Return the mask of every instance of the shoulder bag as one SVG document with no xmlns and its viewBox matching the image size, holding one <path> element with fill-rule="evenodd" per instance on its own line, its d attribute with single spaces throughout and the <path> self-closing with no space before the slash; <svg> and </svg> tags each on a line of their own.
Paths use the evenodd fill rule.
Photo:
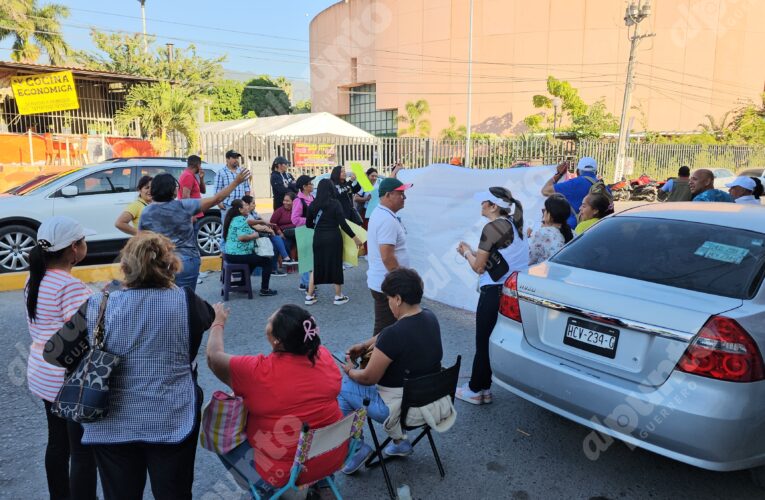
<svg viewBox="0 0 765 500">
<path fill-rule="evenodd" d="M 52 413 L 62 418 L 80 423 L 91 423 L 108 416 L 109 379 L 114 369 L 119 365 L 121 358 L 104 350 L 105 332 L 105 315 L 109 292 L 105 290 L 100 306 L 97 324 L 93 337 L 93 344 L 74 370 L 66 378 L 52 406 Z"/>
</svg>

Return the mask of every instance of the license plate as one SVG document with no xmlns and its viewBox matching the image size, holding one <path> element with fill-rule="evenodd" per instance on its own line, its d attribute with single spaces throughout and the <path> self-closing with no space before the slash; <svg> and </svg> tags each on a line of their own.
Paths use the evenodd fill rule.
<svg viewBox="0 0 765 500">
<path fill-rule="evenodd" d="M 566 327 L 564 338 L 564 344 L 613 359 L 615 355 L 619 334 L 619 330 L 589 321 L 578 318 L 569 318 Z"/>
</svg>

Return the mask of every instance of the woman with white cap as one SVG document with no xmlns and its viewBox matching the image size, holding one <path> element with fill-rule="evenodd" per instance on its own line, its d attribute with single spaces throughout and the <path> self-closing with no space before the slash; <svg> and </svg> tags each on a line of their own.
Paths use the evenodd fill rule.
<svg viewBox="0 0 765 500">
<path fill-rule="evenodd" d="M 736 203 L 743 204 L 761 205 L 761 201 L 754 196 L 754 192 L 757 187 L 756 182 L 750 177 L 737 177 L 735 180 L 725 186 L 729 188 L 729 193 Z"/>
<path fill-rule="evenodd" d="M 96 499 L 96 465 L 91 448 L 81 444 L 83 429 L 80 424 L 68 421 L 53 414 L 51 410 L 52 404 L 64 382 L 65 369 L 47 363 L 43 357 L 45 344 L 77 311 L 92 293 L 84 283 L 71 274 L 73 266 L 83 260 L 88 252 L 85 237 L 96 233 L 82 227 L 76 220 L 63 216 L 56 216 L 44 221 L 38 229 L 37 244 L 29 254 L 29 275 L 25 288 L 25 296 L 28 327 L 32 340 L 27 370 L 28 385 L 31 393 L 43 400 L 48 425 L 48 440 L 45 456 L 45 465 L 50 498 Z"/>
<path fill-rule="evenodd" d="M 479 275 L 479 289 L 480 295 L 476 313 L 476 349 L 470 381 L 457 389 L 456 398 L 475 405 L 492 403 L 491 384 L 491 370 L 489 358 L 489 338 L 498 319 L 499 305 L 503 285 L 512 272 L 527 270 L 529 260 L 529 246 L 523 235 L 523 210 L 519 201 L 514 199 L 510 191 L 502 187 L 491 187 L 488 192 L 477 193 L 473 198 L 481 203 L 481 215 L 489 220 L 483 229 L 477 251 L 472 249 L 466 242 L 460 242 L 457 248 L 458 253 L 466 259 L 473 271 Z"/>
</svg>

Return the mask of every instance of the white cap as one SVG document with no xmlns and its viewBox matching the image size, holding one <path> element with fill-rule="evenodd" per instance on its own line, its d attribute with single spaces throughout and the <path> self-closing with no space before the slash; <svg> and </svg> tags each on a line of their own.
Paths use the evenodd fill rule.
<svg viewBox="0 0 765 500">
<path fill-rule="evenodd" d="M 46 252 L 56 252 L 87 236 L 96 235 L 96 231 L 85 229 L 78 221 L 66 216 L 54 216 L 44 221 L 38 229 L 37 238 L 37 242 Z"/>
<path fill-rule="evenodd" d="M 597 162 L 594 158 L 590 157 L 583 157 L 578 161 L 577 170 L 588 172 L 597 172 Z"/>
<path fill-rule="evenodd" d="M 730 188 L 738 186 L 743 188 L 749 191 L 754 191 L 756 187 L 755 181 L 749 177 L 741 176 L 743 177 L 738 177 L 732 182 L 725 185 L 726 187 Z"/>
<path fill-rule="evenodd" d="M 495 196 L 488 191 L 482 191 L 474 194 L 473 199 L 480 202 L 489 201 L 494 204 L 501 208 L 508 209 L 512 206 L 510 203 L 502 199 Z"/>
</svg>

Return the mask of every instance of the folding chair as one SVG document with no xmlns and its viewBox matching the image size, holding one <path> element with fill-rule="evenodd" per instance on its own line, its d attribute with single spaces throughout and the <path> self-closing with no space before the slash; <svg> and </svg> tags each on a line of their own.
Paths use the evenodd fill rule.
<svg viewBox="0 0 765 500">
<path fill-rule="evenodd" d="M 426 435 L 442 478 L 446 477 L 445 472 L 432 436 L 430 427 L 426 424 L 412 427 L 405 424 L 410 409 L 426 406 L 448 395 L 454 403 L 459 376 L 461 361 L 461 356 L 458 356 L 454 365 L 449 368 L 442 368 L 440 372 L 412 379 L 405 378 L 403 384 L 403 391 L 400 422 L 403 431 L 421 429 L 420 433 L 412 442 L 412 448 Z M 388 491 L 393 500 L 396 496 L 385 461 L 394 457 L 383 457 L 383 449 L 393 439 L 389 437 L 381 444 L 379 443 L 372 418 L 367 416 L 368 423 L 375 447 L 375 451 L 365 463 L 367 468 L 381 466 Z"/>
<path fill-rule="evenodd" d="M 304 424 L 300 435 L 293 464 L 288 482 L 268 498 L 277 499 L 290 490 L 298 491 L 303 490 L 321 481 L 326 480 L 336 498 L 343 500 L 331 476 L 327 476 L 308 483 L 300 483 L 300 476 L 305 467 L 306 462 L 338 448 L 350 441 L 348 454 L 342 462 L 337 464 L 335 472 L 339 471 L 347 460 L 357 451 L 361 442 L 363 427 L 369 401 L 365 399 L 364 406 L 349 414 L 341 420 L 328 426 L 316 429 L 310 429 L 308 424 Z M 258 492 L 255 484 L 248 480 L 252 498 L 258 500 L 262 498 Z"/>
</svg>

